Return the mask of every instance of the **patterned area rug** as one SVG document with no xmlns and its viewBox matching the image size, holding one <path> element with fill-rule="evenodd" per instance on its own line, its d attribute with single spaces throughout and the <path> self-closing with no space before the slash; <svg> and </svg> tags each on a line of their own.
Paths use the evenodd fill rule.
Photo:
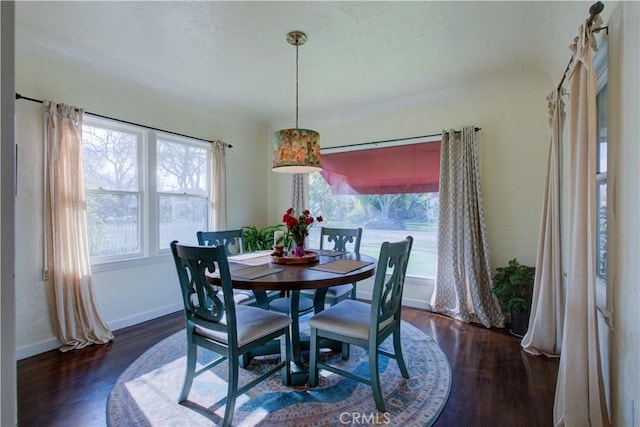
<svg viewBox="0 0 640 427">
<path fill-rule="evenodd" d="M 431 338 L 406 322 L 402 322 L 403 351 L 410 376 L 408 380 L 403 379 L 394 360 L 380 356 L 381 383 L 388 413 L 377 413 L 370 387 L 321 369 L 318 387 L 311 388 L 307 385 L 288 387 L 283 385 L 279 374 L 272 376 L 237 399 L 233 425 L 238 426 L 319 426 L 369 425 L 418 426 L 429 426 L 435 421 L 447 400 L 451 382 L 451 370 L 446 356 Z M 195 379 L 187 401 L 181 405 L 176 402 L 182 385 L 186 361 L 186 340 L 183 330 L 158 343 L 133 362 L 119 378 L 110 394 L 107 404 L 107 422 L 109 426 L 204 426 L 221 425 L 225 406 L 218 403 L 226 396 L 227 362 L 223 363 Z M 365 350 L 352 346 L 350 359 L 342 362 L 340 354 L 324 352 L 321 357 L 361 375 L 368 376 L 368 358 Z M 277 360 L 274 356 L 253 359 L 247 370 L 240 369 L 240 384 L 244 384 Z M 203 350 L 198 357 L 202 366 L 215 355 Z M 392 340 L 390 336 L 382 345 L 392 351 Z"/>
</svg>

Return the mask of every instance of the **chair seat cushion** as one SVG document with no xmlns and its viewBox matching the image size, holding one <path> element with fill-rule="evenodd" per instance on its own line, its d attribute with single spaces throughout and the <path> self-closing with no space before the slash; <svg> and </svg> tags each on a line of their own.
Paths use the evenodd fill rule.
<svg viewBox="0 0 640 427">
<path fill-rule="evenodd" d="M 371 306 L 367 303 L 348 299 L 328 308 L 312 317 L 309 321 L 309 326 L 317 329 L 329 331 L 348 337 L 359 338 L 365 340 L 369 340 L 369 327 Z M 380 330 L 394 321 L 390 318 L 380 324 Z"/>
<path fill-rule="evenodd" d="M 284 315 L 267 311 L 256 307 L 239 305 L 236 310 L 238 345 L 240 347 L 248 343 L 270 334 L 291 324 L 291 319 Z M 211 330 L 211 329 L 196 325 L 195 329 L 195 333 L 206 337 L 224 344 L 228 344 L 227 335 L 225 332 Z M 226 314 L 219 323 L 226 326 Z"/>
<path fill-rule="evenodd" d="M 326 298 L 337 298 L 341 297 L 346 294 L 351 293 L 353 286 L 352 284 L 345 284 L 341 285 L 337 285 L 327 288 Z M 315 290 L 311 290 L 307 289 L 308 290 L 301 290 L 301 294 L 311 295 L 315 295 Z"/>
<path fill-rule="evenodd" d="M 346 294 L 350 294 L 353 289 L 353 285 L 351 284 L 344 284 L 342 285 L 338 285 L 328 288 L 326 295 L 326 297 L 334 298 L 338 298 L 341 297 Z"/>
<path fill-rule="evenodd" d="M 235 304 L 242 304 L 251 303 L 255 301 L 255 297 L 253 292 L 248 290 L 233 289 L 234 300 Z"/>
<path fill-rule="evenodd" d="M 276 312 L 288 314 L 290 313 L 290 305 L 291 307 L 290 297 L 282 297 L 272 300 L 269 304 L 269 309 Z M 305 297 L 300 296 L 299 301 L 299 307 L 298 312 L 301 314 L 310 311 L 314 308 L 314 303 L 312 299 Z"/>
</svg>

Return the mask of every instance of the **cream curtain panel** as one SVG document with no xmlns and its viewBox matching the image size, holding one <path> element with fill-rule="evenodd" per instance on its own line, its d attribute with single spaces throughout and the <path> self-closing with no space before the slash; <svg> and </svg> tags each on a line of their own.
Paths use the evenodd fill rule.
<svg viewBox="0 0 640 427">
<path fill-rule="evenodd" d="M 439 200 L 438 257 L 435 289 L 431 301 L 432 310 L 465 322 L 476 322 L 488 327 L 504 327 L 504 318 L 497 300 L 491 293 L 492 275 L 489 256 L 479 177 L 478 134 L 473 126 L 466 126 L 461 132 L 451 131 L 442 133 Z"/>
<path fill-rule="evenodd" d="M 103 344 L 114 338 L 111 331 L 101 318 L 93 294 L 90 259 L 89 255 L 85 198 L 82 165 L 82 111 L 62 104 L 58 105 L 50 102 L 44 102 L 46 162 L 46 189 L 45 218 L 46 259 L 48 274 L 48 282 L 55 300 L 58 339 L 64 344 L 59 350 L 65 351 L 82 348 L 94 344 Z"/>
<path fill-rule="evenodd" d="M 226 209 L 227 205 L 226 182 L 226 145 L 223 141 L 216 140 L 211 143 L 211 160 L 210 191 L 209 198 L 210 202 L 209 229 L 217 231 L 226 229 L 227 225 L 227 220 Z"/>
<path fill-rule="evenodd" d="M 548 166 L 539 235 L 535 278 L 529 327 L 521 343 L 524 350 L 535 355 L 545 355 L 551 357 L 559 357 L 562 340 L 564 305 L 562 275 L 560 201 L 561 188 L 560 183 L 560 149 L 564 116 L 564 103 L 562 99 L 562 88 L 551 93 L 548 98 L 549 107 L 550 142 L 548 158 Z"/>
<path fill-rule="evenodd" d="M 595 46 L 594 36 L 585 22 L 572 45 L 573 59 L 568 75 L 569 89 L 569 108 L 568 112 L 570 157 L 569 162 L 569 208 L 567 298 L 562 345 L 554 408 L 554 425 L 559 426 L 608 426 L 609 422 L 600 367 L 595 295 L 596 201 L 596 153 L 597 131 L 596 102 L 596 76 L 592 59 L 592 50 Z M 599 16 L 592 25 L 599 26 Z"/>
<path fill-rule="evenodd" d="M 291 207 L 297 212 L 300 213 L 307 209 L 306 202 L 306 197 L 304 189 L 304 174 L 295 173 L 292 177 L 292 203 Z"/>
</svg>

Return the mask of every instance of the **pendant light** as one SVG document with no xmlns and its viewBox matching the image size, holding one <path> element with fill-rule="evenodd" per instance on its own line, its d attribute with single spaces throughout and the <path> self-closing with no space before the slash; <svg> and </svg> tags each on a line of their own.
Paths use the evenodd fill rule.
<svg viewBox="0 0 640 427">
<path fill-rule="evenodd" d="M 272 171 L 276 172 L 293 173 L 308 173 L 322 170 L 320 156 L 320 136 L 318 132 L 308 129 L 302 129 L 298 127 L 298 48 L 307 41 L 307 37 L 305 33 L 298 31 L 294 31 L 287 34 L 287 39 L 288 43 L 296 47 L 296 117 L 295 128 L 291 129 L 284 129 L 276 131 L 273 138 L 273 164 Z"/>
</svg>

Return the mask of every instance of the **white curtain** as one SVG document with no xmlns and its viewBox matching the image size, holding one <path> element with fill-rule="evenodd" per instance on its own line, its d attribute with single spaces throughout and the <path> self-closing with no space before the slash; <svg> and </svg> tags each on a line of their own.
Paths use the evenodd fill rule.
<svg viewBox="0 0 640 427">
<path fill-rule="evenodd" d="M 554 408 L 554 425 L 559 426 L 609 426 L 600 367 L 595 295 L 596 201 L 595 197 L 597 124 L 596 109 L 596 76 L 592 59 L 592 50 L 595 46 L 594 36 L 586 24 L 580 27 L 580 33 L 572 45 L 574 53 L 568 76 L 569 88 L 569 107 L 568 111 L 570 156 L 569 165 L 568 269 L 567 274 L 566 307 L 562 345 Z M 599 16 L 592 25 L 600 25 Z"/>
<path fill-rule="evenodd" d="M 217 231 L 226 229 L 227 225 L 227 215 L 226 211 L 227 207 L 226 182 L 226 145 L 223 141 L 216 140 L 211 143 L 211 169 L 210 196 L 209 194 L 210 204 L 209 229 Z"/>
<path fill-rule="evenodd" d="M 548 166 L 539 235 L 535 278 L 529 327 L 521 343 L 524 350 L 532 354 L 559 357 L 562 340 L 564 305 L 562 276 L 560 202 L 560 150 L 564 113 L 564 104 L 562 100 L 562 89 L 558 89 L 549 95 L 549 110 L 550 142 L 548 158 Z"/>
<path fill-rule="evenodd" d="M 304 174 L 295 173 L 297 174 L 293 174 L 292 181 L 292 206 L 295 211 L 299 213 L 303 211 L 308 208 L 306 203 L 306 199 L 304 189 Z"/>
<path fill-rule="evenodd" d="M 45 236 L 48 279 L 55 301 L 58 338 L 64 345 L 59 349 L 63 351 L 81 348 L 97 343 L 102 344 L 114 339 L 111 331 L 101 318 L 93 294 L 90 259 L 89 254 L 86 211 L 82 164 L 82 111 L 68 106 L 44 102 L 45 121 L 46 173 L 46 204 L 45 211 L 46 231 Z"/>
<path fill-rule="evenodd" d="M 492 273 L 490 264 L 479 177 L 478 134 L 473 126 L 468 126 L 459 131 L 442 132 L 439 199 L 438 254 L 436 284 L 431 301 L 432 310 L 466 322 L 480 323 L 486 327 L 504 327 L 504 318 L 497 300 L 491 293 Z"/>
</svg>

